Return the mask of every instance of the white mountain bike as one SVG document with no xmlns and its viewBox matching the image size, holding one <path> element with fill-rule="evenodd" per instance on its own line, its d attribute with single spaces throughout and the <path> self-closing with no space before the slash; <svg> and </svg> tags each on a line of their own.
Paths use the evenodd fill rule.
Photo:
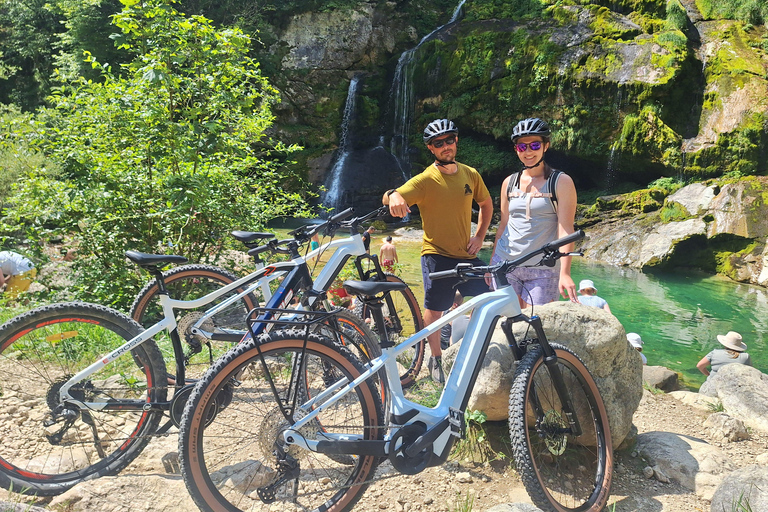
<svg viewBox="0 0 768 512">
<path fill-rule="evenodd" d="M 540 318 L 523 315 L 513 288 L 505 285 L 508 271 L 540 253 L 544 265 L 553 265 L 562 254 L 557 249 L 584 236 L 581 230 L 517 259 L 492 266 L 459 265 L 453 270 L 431 274 L 433 279 L 451 276 L 482 279 L 489 272 L 503 288 L 475 297 L 398 345 L 381 336 L 382 355 L 364 364 L 343 347 L 311 332 L 315 318 L 298 319 L 291 329 L 272 330 L 234 348 L 212 366 L 195 386 L 183 414 L 179 437 L 182 474 L 191 495 L 202 511 L 312 510 L 337 512 L 350 509 L 375 479 L 378 464 L 387 459 L 400 473 L 413 474 L 446 461 L 454 441 L 464 433 L 464 412 L 498 319 L 506 317 L 501 326 L 518 364 L 510 396 L 509 426 L 516 466 L 534 503 L 545 510 L 600 512 L 607 503 L 611 484 L 613 461 L 608 416 L 594 380 L 578 356 L 564 346 L 548 342 Z M 437 405 L 430 408 L 405 399 L 399 377 L 397 356 L 440 327 L 471 311 L 472 316 Z M 346 281 L 346 289 L 359 295 L 371 307 L 380 334 L 386 330 L 380 295 L 399 288 L 396 283 Z M 512 333 L 512 323 L 525 322 L 533 331 L 533 337 L 519 340 Z M 270 309 L 256 309 L 250 314 L 253 327 L 269 322 Z M 376 382 L 384 369 L 388 410 L 384 412 Z M 224 395 L 227 407 L 220 407 Z"/>
</svg>

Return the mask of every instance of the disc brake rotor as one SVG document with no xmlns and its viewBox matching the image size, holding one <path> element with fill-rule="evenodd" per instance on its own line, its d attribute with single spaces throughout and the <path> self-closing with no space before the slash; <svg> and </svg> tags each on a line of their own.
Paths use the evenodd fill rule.
<svg viewBox="0 0 768 512">
<path fill-rule="evenodd" d="M 546 413 L 540 429 L 544 437 L 544 442 L 547 447 L 548 451 L 554 455 L 558 456 L 562 455 L 565 451 L 567 443 L 567 435 L 563 432 L 568 426 L 568 424 L 558 411 L 551 410 Z"/>
</svg>

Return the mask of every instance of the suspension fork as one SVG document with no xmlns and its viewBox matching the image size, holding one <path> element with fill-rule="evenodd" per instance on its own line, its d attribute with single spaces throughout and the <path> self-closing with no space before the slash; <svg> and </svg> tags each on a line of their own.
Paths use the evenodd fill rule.
<svg viewBox="0 0 768 512">
<path fill-rule="evenodd" d="M 549 372 L 552 383 L 560 401 L 561 407 L 569 422 L 571 429 L 571 434 L 576 438 L 583 433 L 569 392 L 565 385 L 560 368 L 557 364 L 558 359 L 554 349 L 549 344 L 539 316 L 530 317 L 521 314 L 511 318 L 505 319 L 501 325 L 502 330 L 506 336 L 514 357 L 519 361 L 525 355 L 526 347 L 519 344 L 515 338 L 512 329 L 512 323 L 523 321 L 532 327 L 536 334 L 537 340 L 542 349 L 545 364 Z M 532 384 L 530 392 L 531 399 L 538 422 L 545 416 L 535 388 Z"/>
</svg>

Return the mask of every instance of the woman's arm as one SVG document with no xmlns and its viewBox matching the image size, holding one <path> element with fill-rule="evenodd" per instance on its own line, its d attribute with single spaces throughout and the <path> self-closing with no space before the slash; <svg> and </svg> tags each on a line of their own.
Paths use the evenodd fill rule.
<svg viewBox="0 0 768 512">
<path fill-rule="evenodd" d="M 508 221 L 509 211 L 508 197 L 506 192 L 511 176 L 508 176 L 503 182 L 501 186 L 500 203 L 500 218 L 495 237 L 491 254 L 494 255 L 496 250 L 497 243 L 504 232 Z"/>
<path fill-rule="evenodd" d="M 711 362 L 709 360 L 705 355 L 696 365 L 699 370 L 702 373 L 706 376 L 710 376 L 710 372 L 707 368 Z"/>
<path fill-rule="evenodd" d="M 574 225 L 577 202 L 577 194 L 572 178 L 566 174 L 562 173 L 556 183 L 558 230 L 558 237 L 561 238 L 574 232 Z M 576 287 L 571 276 L 571 256 L 566 256 L 561 258 L 559 289 L 561 295 L 573 302 L 577 302 L 576 293 Z M 576 244 L 572 243 L 562 247 L 561 252 L 571 252 Z"/>
</svg>

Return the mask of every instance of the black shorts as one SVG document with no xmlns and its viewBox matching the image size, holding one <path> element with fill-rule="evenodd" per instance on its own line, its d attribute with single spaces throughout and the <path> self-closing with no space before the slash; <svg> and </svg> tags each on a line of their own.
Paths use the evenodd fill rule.
<svg viewBox="0 0 768 512">
<path fill-rule="evenodd" d="M 431 281 L 428 273 L 452 269 L 459 263 L 470 263 L 474 265 L 488 265 L 484 261 L 478 258 L 470 259 L 457 259 L 435 254 L 428 254 L 421 257 L 422 273 L 425 293 L 424 308 L 436 311 L 444 311 L 449 309 L 453 303 L 456 289 L 464 297 L 477 296 L 490 290 L 484 279 L 473 279 L 460 284 L 458 278 L 448 278 Z"/>
</svg>

